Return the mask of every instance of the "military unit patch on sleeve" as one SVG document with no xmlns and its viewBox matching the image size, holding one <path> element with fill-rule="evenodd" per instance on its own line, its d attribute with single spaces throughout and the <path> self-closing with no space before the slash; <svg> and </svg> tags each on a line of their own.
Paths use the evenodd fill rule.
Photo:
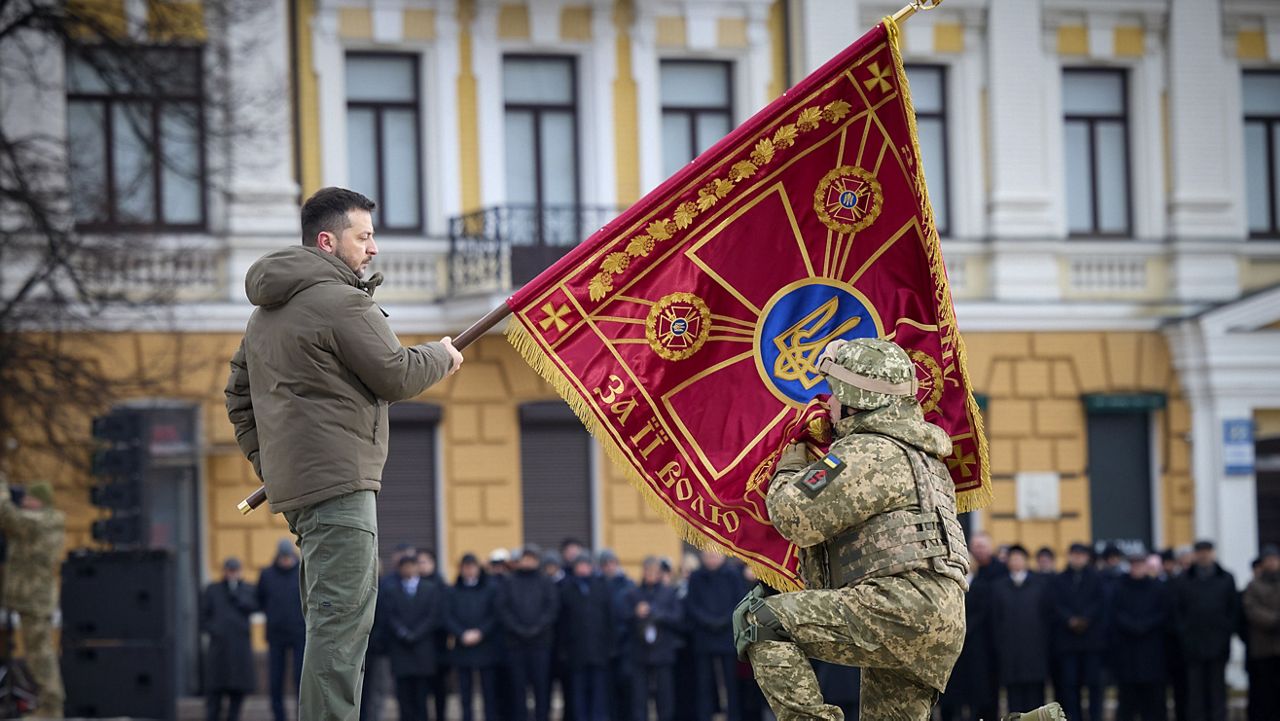
<svg viewBox="0 0 1280 721">
<path fill-rule="evenodd" d="M 793 484 L 811 498 L 815 497 L 833 481 L 837 478 L 842 471 L 846 468 L 847 464 L 834 454 L 829 454 L 804 470 Z"/>
</svg>

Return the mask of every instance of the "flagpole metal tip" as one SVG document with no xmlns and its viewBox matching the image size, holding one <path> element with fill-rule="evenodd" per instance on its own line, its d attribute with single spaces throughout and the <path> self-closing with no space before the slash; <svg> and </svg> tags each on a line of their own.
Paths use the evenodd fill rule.
<svg viewBox="0 0 1280 721">
<path fill-rule="evenodd" d="M 934 9 L 940 5 L 943 0 L 912 0 L 909 4 L 898 11 L 892 16 L 892 20 L 896 23 L 901 23 L 913 15 L 918 11 L 925 11 Z"/>
</svg>

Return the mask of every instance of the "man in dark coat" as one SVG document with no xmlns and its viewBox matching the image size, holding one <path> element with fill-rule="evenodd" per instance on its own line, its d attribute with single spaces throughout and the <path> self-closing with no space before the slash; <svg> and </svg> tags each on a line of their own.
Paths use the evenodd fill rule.
<svg viewBox="0 0 1280 721">
<path fill-rule="evenodd" d="M 254 588 L 241 579 L 241 562 L 235 558 L 228 558 L 223 564 L 224 580 L 209 585 L 204 592 L 201 605 L 201 628 L 209 637 L 207 658 L 205 666 L 206 676 L 207 721 L 220 721 L 223 697 L 229 698 L 227 721 L 238 721 L 244 695 L 254 690 L 254 668 L 250 634 L 250 616 L 257 610 Z"/>
<path fill-rule="evenodd" d="M 390 569 L 384 569 L 379 562 L 378 596 L 376 600 L 374 618 L 365 658 L 365 670 L 359 715 L 359 721 L 381 721 L 387 695 L 392 691 L 388 656 L 389 633 L 387 615 L 387 600 L 394 587 L 399 583 L 399 563 L 402 558 L 416 555 L 416 551 L 411 544 L 402 543 L 395 545 L 390 558 Z"/>
<path fill-rule="evenodd" d="M 1175 620 L 1187 677 L 1187 721 L 1223 721 L 1226 717 L 1225 668 L 1230 654 L 1230 640 L 1239 622 L 1240 606 L 1234 578 L 1218 564 L 1213 543 L 1202 539 L 1194 545 L 1194 562 L 1181 577 L 1175 592 Z"/>
<path fill-rule="evenodd" d="M 1154 577 L 1154 569 L 1145 556 L 1137 555 L 1129 558 L 1129 574 L 1117 581 L 1113 591 L 1110 630 L 1110 663 L 1118 688 L 1118 704 L 1117 721 L 1132 721 L 1140 717 L 1144 721 L 1166 721 L 1165 651 L 1164 643 L 1169 614 L 1169 596 L 1163 583 Z"/>
<path fill-rule="evenodd" d="M 609 587 L 614 603 L 615 632 L 609 671 L 610 718 L 616 721 L 624 721 L 630 716 L 632 705 L 630 698 L 633 674 L 629 646 L 631 642 L 629 625 L 624 618 L 625 611 L 624 604 L 626 596 L 636 585 L 623 571 L 618 558 L 612 550 L 604 549 L 599 552 L 597 560 L 601 575 Z"/>
<path fill-rule="evenodd" d="M 624 620 L 630 628 L 630 666 L 634 675 L 634 685 L 631 693 L 632 707 L 630 717 L 632 721 L 648 721 L 650 698 L 654 702 L 658 721 L 672 721 L 674 714 L 674 667 L 684 618 L 683 609 L 676 595 L 676 590 L 663 581 L 660 560 L 652 556 L 644 559 L 641 583 L 627 592 L 622 603 Z M 626 721 L 624 716 L 613 721 Z"/>
<path fill-rule="evenodd" d="M 418 559 L 407 555 L 398 562 L 399 582 L 391 588 L 386 600 L 388 637 L 387 649 L 392 675 L 395 679 L 400 718 L 404 721 L 427 721 L 427 697 L 431 690 L 432 680 L 438 670 L 438 652 L 434 634 L 443 624 L 445 599 L 441 587 L 418 576 Z"/>
<path fill-rule="evenodd" d="M 971 571 L 968 577 L 970 587 L 965 598 L 966 628 L 965 640 L 944 693 L 940 699 L 940 708 L 943 721 L 973 721 L 996 718 L 998 710 L 998 688 L 992 689 L 989 680 L 996 676 L 995 643 L 993 628 L 992 593 L 996 574 L 1003 566 L 992 556 L 990 539 L 984 534 L 975 534 L 970 542 L 970 552 L 976 547 L 981 548 L 985 539 L 987 566 L 983 567 L 976 556 L 972 557 Z M 980 576 L 979 568 L 995 568 Z"/>
<path fill-rule="evenodd" d="M 437 670 L 432 676 L 430 684 L 430 693 L 433 699 L 436 720 L 442 721 L 445 719 L 449 684 L 449 655 L 448 642 L 449 634 L 442 617 L 441 625 L 434 634 L 436 648 Z M 427 549 L 418 549 L 416 553 L 419 575 L 422 580 L 438 587 L 440 598 L 446 598 L 448 594 L 448 587 L 438 568 L 438 562 L 434 551 Z"/>
<path fill-rule="evenodd" d="M 994 581 L 991 594 L 993 630 L 997 652 L 998 675 L 1006 691 L 1008 707 L 1012 709 L 1027 709 L 1039 707 L 1045 703 L 1045 685 L 1049 675 L 1049 644 L 1047 578 L 1030 571 L 1028 551 L 1022 546 L 1014 543 L 1008 550 L 1008 574 Z"/>
<path fill-rule="evenodd" d="M 1175 592 L 1175 621 L 1186 670 L 1188 721 L 1225 721 L 1227 708 L 1225 669 L 1229 656 L 1231 638 L 1239 623 L 1240 605 L 1233 576 L 1217 563 L 1214 546 L 1211 541 L 1201 540 L 1194 545 L 1194 562 L 1181 577 Z"/>
<path fill-rule="evenodd" d="M 738 687 L 736 677 L 737 655 L 734 645 L 732 629 L 732 616 L 734 609 L 748 589 L 739 572 L 719 552 L 705 551 L 701 554 L 703 566 L 690 576 L 685 609 L 691 623 L 695 665 L 697 716 L 698 721 L 709 721 L 716 705 L 715 701 L 719 694 L 717 687 L 717 669 L 727 697 L 727 721 L 741 721 Z"/>
<path fill-rule="evenodd" d="M 499 721 L 502 717 L 502 710 L 498 702 L 497 669 L 501 653 L 501 637 L 497 619 L 497 584 L 481 570 L 477 557 L 467 553 L 460 561 L 458 579 L 449 596 L 447 626 L 454 639 L 452 661 L 457 673 L 463 721 L 473 721 L 474 683 L 478 675 L 483 702 L 483 715 L 486 721 Z"/>
<path fill-rule="evenodd" d="M 276 557 L 272 565 L 261 571 L 257 586 L 257 605 L 266 617 L 266 637 L 269 653 L 268 673 L 271 708 L 275 721 L 285 721 L 284 690 L 286 663 L 291 661 L 293 685 L 295 695 L 299 688 L 305 640 L 305 621 L 302 613 L 299 580 L 298 557 L 292 541 L 283 538 L 278 545 Z"/>
<path fill-rule="evenodd" d="M 1053 578 L 1050 589 L 1054 649 L 1059 665 L 1059 678 L 1056 683 L 1057 693 L 1067 717 L 1073 721 L 1101 721 L 1103 712 L 1102 657 L 1106 642 L 1104 625 L 1105 613 L 1105 591 L 1103 581 L 1091 563 L 1092 550 L 1082 543 L 1073 543 L 1069 548 L 1067 569 Z M 1082 714 L 1081 692 L 1082 686 L 1088 690 L 1089 715 Z"/>
<path fill-rule="evenodd" d="M 560 611 L 557 638 L 562 666 L 568 676 L 570 713 L 575 721 L 605 721 L 608 717 L 608 670 L 615 634 L 613 597 L 606 581 L 594 573 L 594 565 L 588 552 L 582 550 L 570 566 L 570 573 L 560 584 Z"/>
<path fill-rule="evenodd" d="M 541 572 L 539 550 L 527 545 L 521 552 L 518 566 L 500 587 L 497 606 L 499 619 L 503 627 L 510 667 L 513 714 L 511 721 L 528 720 L 527 693 L 532 685 L 534 695 L 534 721 L 548 721 L 550 709 L 550 675 L 554 644 L 554 632 L 559 603 L 557 589 L 553 581 Z"/>
</svg>

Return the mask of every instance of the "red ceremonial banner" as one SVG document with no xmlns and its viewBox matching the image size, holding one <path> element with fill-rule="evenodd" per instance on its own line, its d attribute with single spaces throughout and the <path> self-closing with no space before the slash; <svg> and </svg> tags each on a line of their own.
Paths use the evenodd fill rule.
<svg viewBox="0 0 1280 721">
<path fill-rule="evenodd" d="M 719 548 L 748 562 L 762 579 L 781 589 L 799 588 L 795 547 L 780 536 L 768 520 L 764 494 L 781 449 L 794 438 L 821 436 L 819 403 L 830 388 L 814 365 L 831 339 L 886 337 L 905 347 L 916 363 L 925 418 L 949 432 L 955 452 L 947 459 L 962 511 L 980 507 L 991 500 L 986 443 L 969 383 L 916 139 L 914 115 L 892 21 L 886 21 L 765 108 L 508 299 L 511 343 L 564 397 L 647 498 L 695 545 Z"/>
</svg>

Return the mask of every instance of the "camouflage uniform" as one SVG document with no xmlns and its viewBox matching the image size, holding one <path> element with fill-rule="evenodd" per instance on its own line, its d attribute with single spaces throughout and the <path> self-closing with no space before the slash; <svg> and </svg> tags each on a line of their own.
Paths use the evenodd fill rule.
<svg viewBox="0 0 1280 721">
<path fill-rule="evenodd" d="M 835 422 L 836 439 L 827 457 L 812 465 L 795 447 L 784 454 L 767 492 L 767 508 L 777 529 L 800 548 L 801 573 L 809 590 L 768 596 L 747 615 L 750 623 L 771 614 L 781 632 L 772 640 L 756 640 L 746 648 L 757 679 L 779 721 L 813 718 L 843 720 L 840 708 L 825 704 L 808 657 L 863 668 L 860 717 L 866 721 L 885 719 L 927 719 L 961 649 L 965 632 L 964 598 L 968 563 L 962 532 L 956 519 L 954 485 L 941 458 L 951 453 L 951 441 L 942 429 L 925 421 L 913 393 L 914 366 L 900 347 L 882 340 L 861 339 L 839 348 L 834 354 L 837 364 L 873 381 L 865 385 L 896 391 L 892 393 L 873 392 L 830 378 L 836 398 L 855 414 Z"/>
<path fill-rule="evenodd" d="M 37 716 L 48 718 L 61 718 L 63 714 L 64 692 L 51 630 L 53 613 L 58 606 L 58 570 L 64 542 L 65 528 L 65 514 L 51 506 L 51 495 L 47 493 L 45 507 L 38 510 L 20 508 L 12 503 L 7 480 L 0 474 L 0 528 L 8 542 L 8 557 L 4 576 L 3 599 L 5 608 L 19 614 L 24 647 L 30 671 L 39 688 Z M 37 491 L 34 485 L 28 492 Z"/>
</svg>

